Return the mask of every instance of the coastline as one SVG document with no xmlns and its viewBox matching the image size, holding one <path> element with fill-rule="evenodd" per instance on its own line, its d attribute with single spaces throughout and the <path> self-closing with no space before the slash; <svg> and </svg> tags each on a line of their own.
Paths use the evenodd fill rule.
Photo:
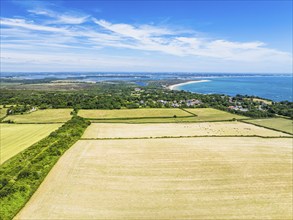
<svg viewBox="0 0 293 220">
<path fill-rule="evenodd" d="M 184 83 L 174 84 L 167 87 L 171 90 L 177 90 L 178 88 L 179 87 L 185 85 L 196 83 L 208 82 L 211 80 L 198 80 L 194 81 L 189 81 Z"/>
</svg>

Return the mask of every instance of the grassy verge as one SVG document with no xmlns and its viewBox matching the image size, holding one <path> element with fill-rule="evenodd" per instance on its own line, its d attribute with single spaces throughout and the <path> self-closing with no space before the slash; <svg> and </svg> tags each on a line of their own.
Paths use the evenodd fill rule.
<svg viewBox="0 0 293 220">
<path fill-rule="evenodd" d="M 0 207 L 1 205 L 0 216 L 0 220 L 12 219 L 25 204 L 37 189 L 51 169 L 65 151 L 71 147 L 77 140 L 79 140 L 85 130 L 90 123 L 80 117 L 75 116 L 56 131 L 51 133 L 48 137 L 43 139 L 4 163 L 0 168 Z"/>
</svg>

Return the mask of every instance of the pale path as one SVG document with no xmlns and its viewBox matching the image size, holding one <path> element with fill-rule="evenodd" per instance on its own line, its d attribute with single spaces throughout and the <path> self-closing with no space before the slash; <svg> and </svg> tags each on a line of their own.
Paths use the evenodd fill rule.
<svg viewBox="0 0 293 220">
<path fill-rule="evenodd" d="M 107 140 L 79 141 L 65 153 L 21 212 L 17 215 L 16 219 L 252 219 L 292 219 L 292 139 L 288 138 L 263 139 L 259 138 L 189 138 L 171 139 L 123 140 Z"/>
</svg>

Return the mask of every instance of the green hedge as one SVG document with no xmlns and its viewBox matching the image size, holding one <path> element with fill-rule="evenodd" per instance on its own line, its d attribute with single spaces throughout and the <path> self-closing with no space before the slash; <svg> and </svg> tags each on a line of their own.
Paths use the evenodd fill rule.
<svg viewBox="0 0 293 220">
<path fill-rule="evenodd" d="M 47 137 L 5 162 L 0 168 L 0 220 L 12 219 L 26 203 L 37 189 L 54 165 L 65 151 L 71 147 L 76 141 L 78 141 L 90 123 L 81 117 L 75 116 L 74 117 L 57 130 L 53 132 Z"/>
</svg>

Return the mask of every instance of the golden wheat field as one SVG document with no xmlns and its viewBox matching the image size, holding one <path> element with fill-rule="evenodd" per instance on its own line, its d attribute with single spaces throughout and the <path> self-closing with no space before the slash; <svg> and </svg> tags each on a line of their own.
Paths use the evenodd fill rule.
<svg viewBox="0 0 293 220">
<path fill-rule="evenodd" d="M 130 124 L 116 123 L 112 124 L 108 123 L 93 123 L 88 127 L 83 136 L 83 138 L 131 138 L 154 137 L 176 137 L 199 136 L 253 136 L 253 135 L 266 137 L 267 136 L 272 136 L 276 137 L 283 136 L 290 136 L 290 135 L 280 132 L 260 127 L 250 124 L 238 122 L 205 122 L 201 123 L 179 123 L 171 124 L 173 123 L 147 124 Z"/>
<path fill-rule="evenodd" d="M 222 138 L 207 137 L 203 138 L 172 138 L 137 140 L 83 140 L 79 141 L 67 151 L 54 167 L 36 192 L 15 219 L 202 219 L 292 219 L 292 139 L 286 138 L 265 139 L 261 138 Z"/>
</svg>

